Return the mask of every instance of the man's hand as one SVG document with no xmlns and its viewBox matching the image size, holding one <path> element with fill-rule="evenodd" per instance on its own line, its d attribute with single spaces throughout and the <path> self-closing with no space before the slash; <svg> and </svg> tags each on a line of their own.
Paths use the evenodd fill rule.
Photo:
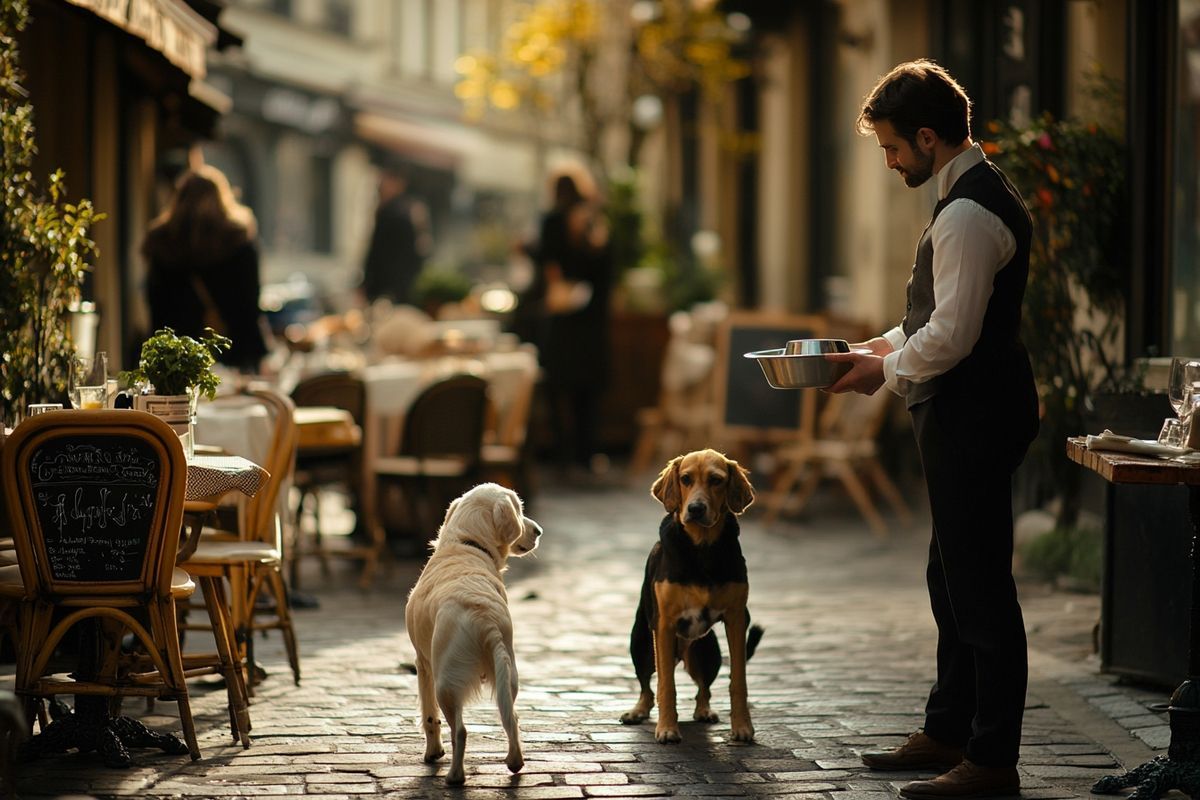
<svg viewBox="0 0 1200 800">
<path fill-rule="evenodd" d="M 870 344 L 881 341 L 887 348 L 887 352 L 891 352 L 891 347 L 882 338 L 870 340 L 872 342 L 852 346 L 861 349 L 872 349 L 872 354 L 859 352 L 839 353 L 828 353 L 824 356 L 828 361 L 853 363 L 851 370 L 836 382 L 823 390 L 830 393 L 842 393 L 852 391 L 867 395 L 873 395 L 884 383 L 883 358 L 881 354 L 875 354 Z"/>
<path fill-rule="evenodd" d="M 867 341 L 859 343 L 853 343 L 848 346 L 853 350 L 869 350 L 873 355 L 880 356 L 884 356 L 894 351 L 893 348 L 886 338 L 882 337 L 875 337 Z"/>
</svg>

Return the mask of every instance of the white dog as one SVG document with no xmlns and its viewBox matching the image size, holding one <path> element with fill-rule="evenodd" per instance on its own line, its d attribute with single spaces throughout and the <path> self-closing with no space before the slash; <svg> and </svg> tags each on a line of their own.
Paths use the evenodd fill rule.
<svg viewBox="0 0 1200 800">
<path fill-rule="evenodd" d="M 452 734 L 452 762 L 445 783 L 457 786 L 465 781 L 463 762 L 466 736 L 462 713 L 464 705 L 478 694 L 484 681 L 491 683 L 509 747 L 505 763 L 514 774 L 524 766 L 514 700 L 518 691 L 518 677 L 513 650 L 513 632 L 502 575 L 509 556 L 521 556 L 535 549 L 542 531 L 537 523 L 524 516 L 522 501 L 515 492 L 490 482 L 474 487 L 451 503 L 433 546 L 433 551 L 408 599 L 405 616 L 409 635 L 415 649 L 422 728 L 426 737 L 425 762 L 430 763 L 444 755 L 438 707 L 444 715 Z"/>
</svg>

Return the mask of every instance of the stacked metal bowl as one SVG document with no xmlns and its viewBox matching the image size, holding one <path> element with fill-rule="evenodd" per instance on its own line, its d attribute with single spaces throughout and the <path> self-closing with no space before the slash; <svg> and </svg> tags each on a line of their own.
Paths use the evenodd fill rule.
<svg viewBox="0 0 1200 800">
<path fill-rule="evenodd" d="M 833 384 L 850 370 L 853 365 L 849 362 L 837 362 L 826 360 L 825 354 L 851 352 L 847 340 L 837 339 L 798 339 L 787 342 L 786 347 L 745 353 L 744 357 L 756 360 L 769 384 L 775 389 L 825 388 Z"/>
</svg>

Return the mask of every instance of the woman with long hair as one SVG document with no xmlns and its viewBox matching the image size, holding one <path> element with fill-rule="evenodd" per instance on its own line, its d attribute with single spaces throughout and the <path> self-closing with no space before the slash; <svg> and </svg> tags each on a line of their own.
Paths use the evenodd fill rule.
<svg viewBox="0 0 1200 800">
<path fill-rule="evenodd" d="M 554 206 L 543 216 L 536 254 L 537 271 L 532 292 L 542 311 L 538 343 L 559 461 L 586 470 L 595 454 L 600 401 L 608 382 L 609 340 L 609 302 L 612 279 L 612 266 L 607 224 L 590 174 L 580 166 L 566 165 L 549 177 Z"/>
<path fill-rule="evenodd" d="M 213 166 L 201 165 L 185 171 L 176 182 L 174 195 L 168 209 L 153 221 L 140 250 L 149 264 L 147 292 L 153 330 L 170 326 L 176 333 L 199 337 L 207 326 L 232 339 L 232 347 L 220 356 L 221 362 L 247 372 L 255 372 L 268 351 L 265 322 L 258 305 L 260 285 L 256 222 L 251 210 L 237 201 L 225 175 Z"/>
</svg>

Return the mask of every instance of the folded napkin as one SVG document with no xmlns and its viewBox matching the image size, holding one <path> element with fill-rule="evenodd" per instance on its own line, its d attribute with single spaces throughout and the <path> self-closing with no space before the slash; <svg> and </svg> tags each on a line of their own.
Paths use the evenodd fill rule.
<svg viewBox="0 0 1200 800">
<path fill-rule="evenodd" d="M 1186 463 L 1200 463 L 1200 452 L 1184 447 L 1169 446 L 1154 440 L 1147 440 L 1116 434 L 1106 429 L 1102 434 L 1087 436 L 1086 447 L 1090 450 L 1102 450 L 1122 452 L 1153 457 L 1166 458 Z"/>
</svg>

